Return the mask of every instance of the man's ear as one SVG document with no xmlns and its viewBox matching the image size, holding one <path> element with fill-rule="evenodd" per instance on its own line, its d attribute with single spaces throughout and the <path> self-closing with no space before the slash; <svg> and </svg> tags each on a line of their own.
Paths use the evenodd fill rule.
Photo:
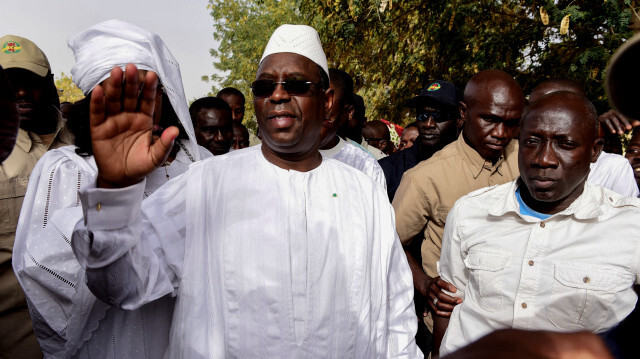
<svg viewBox="0 0 640 359">
<path fill-rule="evenodd" d="M 593 150 L 591 160 L 592 163 L 595 163 L 599 157 L 603 149 L 604 145 L 604 139 L 600 137 L 598 137 L 594 142 L 593 146 Z"/>
<path fill-rule="evenodd" d="M 466 121 L 466 104 L 462 101 L 460 101 L 458 105 L 459 117 L 456 121 L 456 128 L 461 129 Z"/>
<path fill-rule="evenodd" d="M 324 91 L 325 105 L 324 110 L 325 108 L 325 118 L 327 118 L 333 115 L 331 112 L 332 108 L 333 110 L 335 96 L 334 95 L 334 90 L 330 88 L 329 88 Z"/>
<path fill-rule="evenodd" d="M 380 143 L 382 148 L 380 150 L 381 152 L 386 153 L 386 152 L 389 148 L 389 142 L 386 140 L 381 140 Z"/>
<path fill-rule="evenodd" d="M 464 101 L 460 101 L 459 103 L 459 107 L 460 117 L 462 121 L 462 123 L 466 122 L 466 116 L 467 106 L 465 102 Z"/>
</svg>

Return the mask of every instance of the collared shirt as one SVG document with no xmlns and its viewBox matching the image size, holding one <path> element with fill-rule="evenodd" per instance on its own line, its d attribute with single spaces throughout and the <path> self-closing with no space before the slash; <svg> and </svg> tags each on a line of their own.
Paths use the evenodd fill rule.
<svg viewBox="0 0 640 359">
<path fill-rule="evenodd" d="M 339 141 L 337 145 L 330 149 L 324 150 L 319 150 L 323 157 L 328 158 L 332 158 L 353 167 L 370 176 L 377 183 L 386 189 L 385 175 L 381 167 L 373 156 L 360 147 L 355 146 L 338 137 Z"/>
<path fill-rule="evenodd" d="M 71 245 L 81 265 L 92 268 L 86 280 L 98 297 L 128 309 L 133 309 L 171 293 L 178 295 L 167 357 L 247 358 L 268 357 L 301 358 L 421 358 L 414 339 L 416 327 L 411 273 L 394 229 L 393 213 L 384 190 L 365 174 L 333 159 L 324 159 L 319 167 L 307 172 L 282 169 L 268 162 L 262 154 L 260 145 L 197 162 L 183 175 L 169 182 L 140 204 L 143 183 L 117 190 L 89 189 L 81 191 L 82 208 L 59 211 L 58 216 L 84 215 L 86 222 L 78 221 Z M 87 230 L 93 233 L 89 241 Z"/>
<path fill-rule="evenodd" d="M 461 197 L 475 190 L 492 185 L 507 183 L 517 178 L 518 174 L 517 151 L 518 147 L 515 139 L 506 148 L 504 154 L 495 164 L 485 159 L 466 143 L 461 134 L 456 141 L 446 146 L 427 160 L 422 162 L 405 173 L 393 201 L 396 219 L 396 226 L 401 242 L 406 245 L 421 233 L 425 236 L 421 248 L 423 269 L 431 277 L 437 276 L 436 264 L 439 259 L 442 239 L 446 217 L 456 201 Z"/>
<path fill-rule="evenodd" d="M 58 110 L 57 126 L 54 139 L 50 144 L 45 144 L 37 134 L 20 129 L 15 146 L 9 157 L 0 166 L 0 352 L 10 357 L 21 355 L 28 357 L 37 357 L 41 353 L 32 331 L 31 321 L 24 296 L 11 267 L 11 262 L 15 233 L 21 208 L 26 191 L 30 174 L 37 162 L 47 150 L 71 144 L 73 140 L 71 135 L 64 126 L 65 121 Z"/>
<path fill-rule="evenodd" d="M 379 160 L 379 164 L 384 172 L 387 184 L 387 191 L 390 201 L 392 201 L 394 197 L 403 175 L 405 172 L 414 167 L 420 162 L 427 159 L 431 155 L 426 155 L 420 151 L 420 144 L 416 143 L 411 147 Z"/>
<path fill-rule="evenodd" d="M 583 193 L 567 209 L 544 220 L 521 214 L 515 194 L 519 181 L 474 192 L 458 201 L 448 216 L 439 268 L 442 278 L 456 286 L 458 290 L 454 295 L 465 299 L 454 308 L 440 351 L 443 356 L 497 329 L 508 328 L 570 332 L 585 330 L 595 332 L 603 332 L 615 326 L 632 312 L 638 298 L 632 287 L 640 281 L 640 199 L 622 196 L 608 189 L 586 182 Z"/>
<path fill-rule="evenodd" d="M 639 193 L 633 170 L 628 160 L 623 156 L 616 154 L 602 152 L 595 163 L 591 163 L 588 177 L 588 181 L 595 183 L 612 190 L 622 195 L 632 197 L 637 197 Z"/>
</svg>

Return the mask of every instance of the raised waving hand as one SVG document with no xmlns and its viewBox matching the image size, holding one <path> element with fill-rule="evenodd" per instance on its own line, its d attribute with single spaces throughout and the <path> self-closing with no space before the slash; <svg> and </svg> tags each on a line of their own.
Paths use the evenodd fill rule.
<svg viewBox="0 0 640 359">
<path fill-rule="evenodd" d="M 125 69 L 123 82 L 123 70 L 118 67 L 113 68 L 108 79 L 95 87 L 91 95 L 90 112 L 90 124 L 93 152 L 98 169 L 98 186 L 105 188 L 121 188 L 137 183 L 156 168 L 163 164 L 167 157 L 179 132 L 178 128 L 174 126 L 165 129 L 160 138 L 155 141 L 152 136 L 153 124 L 153 115 L 158 79 L 154 72 L 147 72 L 141 85 L 138 75 L 138 69 L 133 64 L 128 64 Z"/>
</svg>

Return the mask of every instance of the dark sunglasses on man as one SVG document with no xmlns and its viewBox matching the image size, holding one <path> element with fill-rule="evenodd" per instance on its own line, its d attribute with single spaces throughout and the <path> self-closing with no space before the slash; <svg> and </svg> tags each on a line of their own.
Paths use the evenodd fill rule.
<svg viewBox="0 0 640 359">
<path fill-rule="evenodd" d="M 417 121 L 421 122 L 425 122 L 429 120 L 429 118 L 432 118 L 435 122 L 439 123 L 448 121 L 452 118 L 451 117 L 450 113 L 443 111 L 432 111 L 434 112 L 427 111 L 417 115 Z"/>
<path fill-rule="evenodd" d="M 288 80 L 279 82 L 269 79 L 255 80 L 251 85 L 252 92 L 255 97 L 262 98 L 271 96 L 277 85 L 281 84 L 286 92 L 287 91 L 290 96 L 310 96 L 310 90 L 311 86 L 320 86 L 322 84 L 304 80 Z"/>
</svg>

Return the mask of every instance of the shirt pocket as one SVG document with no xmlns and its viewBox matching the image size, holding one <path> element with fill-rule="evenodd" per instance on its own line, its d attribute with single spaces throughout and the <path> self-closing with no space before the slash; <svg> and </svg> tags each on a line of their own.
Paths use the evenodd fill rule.
<svg viewBox="0 0 640 359">
<path fill-rule="evenodd" d="M 472 248 L 464 260 L 465 265 L 469 269 L 470 277 L 470 285 L 478 288 L 478 302 L 481 308 L 490 312 L 501 310 L 504 306 L 505 301 L 504 282 L 505 269 L 510 261 L 512 254 L 501 249 L 493 248 L 484 248 L 477 250 Z"/>
<path fill-rule="evenodd" d="M 632 287 L 634 280 L 634 275 L 628 270 L 615 266 L 568 262 L 554 264 L 554 280 L 550 300 L 547 311 L 547 318 L 556 327 L 565 330 L 587 330 L 595 332 L 616 323 L 608 323 L 609 313 L 616 294 Z"/>
<path fill-rule="evenodd" d="M 11 242 L 16 230 L 18 219 L 28 182 L 28 178 L 18 177 L 0 181 L 0 238 L 11 238 Z M 1 246 L 12 246 L 12 243 L 2 243 Z"/>
</svg>

